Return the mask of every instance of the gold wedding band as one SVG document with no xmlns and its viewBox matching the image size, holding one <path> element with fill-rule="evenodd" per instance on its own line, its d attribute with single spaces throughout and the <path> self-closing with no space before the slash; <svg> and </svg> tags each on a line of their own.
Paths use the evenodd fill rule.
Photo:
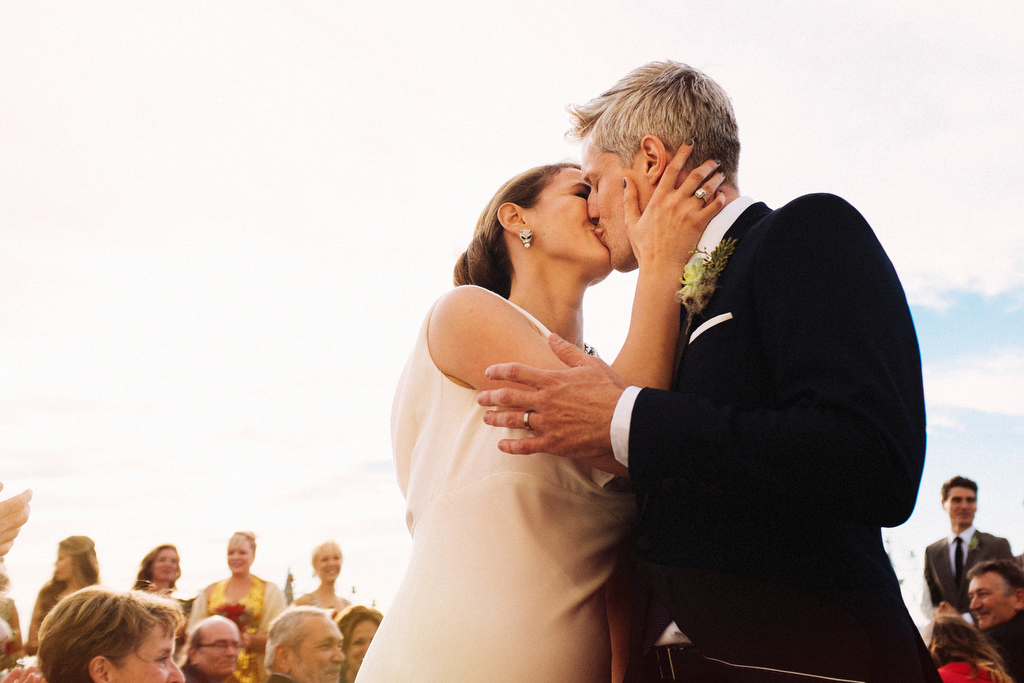
<svg viewBox="0 0 1024 683">
<path fill-rule="evenodd" d="M 529 421 L 529 416 L 532 411 L 526 411 L 523 416 L 523 424 L 525 429 L 532 431 L 532 428 Z"/>
</svg>

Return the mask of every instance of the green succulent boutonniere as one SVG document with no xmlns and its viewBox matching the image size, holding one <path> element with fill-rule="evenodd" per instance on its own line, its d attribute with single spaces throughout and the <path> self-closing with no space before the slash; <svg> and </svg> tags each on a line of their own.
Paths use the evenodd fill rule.
<svg viewBox="0 0 1024 683">
<path fill-rule="evenodd" d="M 978 549 L 980 545 L 979 535 L 977 533 L 972 536 L 970 543 L 968 545 L 968 551 L 974 551 Z"/>
<path fill-rule="evenodd" d="M 692 259 L 684 268 L 684 273 L 680 281 L 683 286 L 675 293 L 675 298 L 686 310 L 686 324 L 676 350 L 674 366 L 677 370 L 687 344 L 695 316 L 701 313 L 709 302 L 717 286 L 718 280 L 737 244 L 737 239 L 728 238 L 721 241 L 709 254 L 704 250 L 695 249 L 692 253 L 701 254 L 702 258 Z"/>
<path fill-rule="evenodd" d="M 706 307 L 717 286 L 718 280 L 736 246 L 736 239 L 728 238 L 721 241 L 710 254 L 703 250 L 694 250 L 694 254 L 703 254 L 703 258 L 693 260 L 685 266 L 683 276 L 679 282 L 684 286 L 676 292 L 676 300 L 686 308 L 688 323 Z"/>
</svg>

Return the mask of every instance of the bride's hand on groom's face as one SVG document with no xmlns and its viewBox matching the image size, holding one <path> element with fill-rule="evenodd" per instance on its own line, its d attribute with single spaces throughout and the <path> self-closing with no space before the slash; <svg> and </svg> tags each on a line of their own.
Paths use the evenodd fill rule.
<svg viewBox="0 0 1024 683">
<path fill-rule="evenodd" d="M 632 180 L 624 179 L 624 214 L 627 233 L 640 267 L 665 268 L 672 272 L 681 272 L 707 225 L 726 204 L 725 195 L 718 191 L 725 177 L 717 171 L 719 162 L 708 160 L 688 174 L 681 175 L 693 145 L 681 145 L 662 173 L 647 205 L 641 213 L 638 189 Z M 667 153 L 655 137 L 655 143 L 648 153 L 651 158 L 664 158 Z M 694 195 L 699 189 L 704 193 L 703 198 Z"/>
<path fill-rule="evenodd" d="M 499 449 L 509 454 L 528 454 L 545 452 L 581 460 L 594 467 L 622 475 L 627 471 L 613 459 L 610 437 L 610 423 L 617 402 L 626 384 L 608 365 L 555 335 L 551 335 L 548 340 L 551 350 L 569 367 L 564 370 L 542 370 L 517 363 L 491 365 L 486 372 L 489 379 L 517 383 L 521 388 L 501 388 L 479 393 L 478 404 L 497 408 L 484 414 L 484 421 L 489 425 L 524 430 L 524 414 L 529 411 L 529 426 L 533 436 L 519 439 L 502 439 L 498 445 Z"/>
</svg>

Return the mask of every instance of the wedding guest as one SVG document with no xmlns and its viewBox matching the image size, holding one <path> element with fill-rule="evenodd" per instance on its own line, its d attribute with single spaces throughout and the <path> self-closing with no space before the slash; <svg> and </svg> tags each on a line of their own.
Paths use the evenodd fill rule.
<svg viewBox="0 0 1024 683">
<path fill-rule="evenodd" d="M 163 544 L 155 548 L 145 555 L 140 564 L 140 568 L 133 589 L 169 596 L 176 589 L 176 581 L 181 577 L 180 560 L 176 547 L 170 544 Z"/>
<path fill-rule="evenodd" d="M 5 556 L 12 546 L 15 539 L 20 532 L 22 526 L 27 522 L 30 511 L 29 503 L 32 497 L 32 490 L 27 490 L 18 495 L 0 502 L 0 557 Z M 4 490 L 3 485 L 0 481 L 0 491 Z"/>
<path fill-rule="evenodd" d="M 28 655 L 35 655 L 39 648 L 39 629 L 45 618 L 61 599 L 83 588 L 99 583 L 99 566 L 94 543 L 88 536 L 76 535 L 62 540 L 58 546 L 58 556 L 54 566 L 54 573 L 52 578 L 39 592 L 30 624 L 29 636 L 24 649 Z"/>
<path fill-rule="evenodd" d="M 1010 559 L 1012 555 L 1007 539 L 976 530 L 974 523 L 977 506 L 978 486 L 973 480 L 956 475 L 941 486 L 942 506 L 950 518 L 951 531 L 948 536 L 928 546 L 925 553 L 924 574 L 927 588 L 922 609 L 926 616 L 931 616 L 946 602 L 967 619 L 971 619 L 969 612 L 968 581 L 964 578 L 973 566 L 990 559 Z"/>
<path fill-rule="evenodd" d="M 968 683 L 972 681 L 992 681 L 992 683 L 1013 683 L 1003 664 L 1003 659 L 993 646 L 978 629 L 958 615 L 956 616 L 939 616 L 934 621 L 929 649 L 944 683 Z"/>
<path fill-rule="evenodd" d="M 17 610 L 15 608 L 14 601 L 6 595 L 9 582 L 2 556 L 0 559 L 0 671 L 16 668 L 18 658 L 24 655 Z"/>
<path fill-rule="evenodd" d="M 47 683 L 183 683 L 183 675 L 173 661 L 174 634 L 184 619 L 175 601 L 138 591 L 119 592 L 96 586 L 79 591 L 62 600 L 47 616 L 40 629 L 39 666 Z"/>
<path fill-rule="evenodd" d="M 1002 655 L 1009 675 L 1018 683 L 1024 680 L 1024 570 L 1012 560 L 991 560 L 975 566 L 967 575 L 969 582 L 970 607 L 977 617 L 977 624 L 988 640 L 994 644 Z"/>
<path fill-rule="evenodd" d="M 170 544 L 163 544 L 150 551 L 143 559 L 133 589 L 170 597 L 176 588 L 176 582 L 181 576 L 179 555 L 175 546 Z M 176 599 L 187 621 L 190 613 L 194 599 Z M 180 650 L 185 644 L 186 629 L 184 623 L 176 636 L 176 650 Z"/>
<path fill-rule="evenodd" d="M 277 586 L 254 575 L 250 570 L 255 559 L 256 537 L 251 531 L 235 532 L 228 544 L 227 562 L 232 574 L 229 578 L 212 584 L 201 591 L 194 601 L 189 621 L 190 630 L 209 615 L 225 616 L 239 627 L 241 649 L 238 655 L 236 667 L 230 683 L 262 683 L 268 678 L 263 663 L 269 625 L 285 608 L 283 595 Z"/>
<path fill-rule="evenodd" d="M 238 654 L 241 649 L 239 629 L 232 621 L 220 616 L 213 616 L 205 619 L 196 626 L 189 639 L 187 663 L 182 668 L 186 683 L 225 683 L 231 676 L 235 668 Z"/>
<path fill-rule="evenodd" d="M 9 582 L 3 562 L 4 557 L 0 556 L 0 612 L 3 616 L 0 620 L 0 661 L 0 671 L 10 668 L 7 675 L 0 679 L 0 683 L 44 683 L 40 677 L 34 674 L 35 667 L 23 668 L 17 665 L 17 658 L 21 652 L 21 641 L 18 635 L 17 612 L 13 610 L 14 624 L 9 624 L 10 613 L 5 611 L 5 601 L 9 600 L 5 595 Z M 9 601 L 9 606 L 13 609 L 13 601 Z"/>
<path fill-rule="evenodd" d="M 309 606 L 293 606 L 287 609 L 271 624 L 267 648 L 266 667 L 273 673 L 267 683 L 338 683 L 344 657 L 341 649 L 342 637 L 328 610 Z"/>
<path fill-rule="evenodd" d="M 18 659 L 24 656 L 24 647 L 20 629 L 20 622 L 18 613 L 13 599 L 3 594 L 4 590 L 3 586 L 7 584 L 7 577 L 3 570 L 2 558 L 0 558 L 0 631 L 4 630 L 2 625 L 7 624 L 7 635 L 0 635 L 0 671 L 14 667 Z"/>
<path fill-rule="evenodd" d="M 344 611 L 338 619 L 338 626 L 344 640 L 342 649 L 345 659 L 341 673 L 340 683 L 354 683 L 366 653 L 383 618 L 382 613 L 377 610 L 360 605 L 353 605 Z"/>
<path fill-rule="evenodd" d="M 342 552 L 340 547 L 335 541 L 327 541 L 314 548 L 312 555 L 312 563 L 314 574 L 320 581 L 320 586 L 312 592 L 302 595 L 293 604 L 300 606 L 313 606 L 332 610 L 332 618 L 336 617 L 352 604 L 347 600 L 337 595 L 335 591 L 335 584 L 341 570 L 342 562 Z"/>
</svg>

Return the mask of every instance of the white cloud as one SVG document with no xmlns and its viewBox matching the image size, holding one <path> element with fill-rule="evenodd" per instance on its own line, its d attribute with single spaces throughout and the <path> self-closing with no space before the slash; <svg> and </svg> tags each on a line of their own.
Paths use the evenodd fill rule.
<svg viewBox="0 0 1024 683">
<path fill-rule="evenodd" d="M 954 415 L 953 412 L 947 409 L 935 409 L 929 404 L 927 418 L 928 430 L 940 429 L 958 432 L 963 432 L 966 428 L 963 422 Z"/>
<path fill-rule="evenodd" d="M 929 406 L 960 408 L 1005 415 L 1024 415 L 1024 350 L 1017 348 L 1006 348 L 988 355 L 965 355 L 955 359 L 924 366 L 924 377 L 926 397 Z"/>
</svg>

